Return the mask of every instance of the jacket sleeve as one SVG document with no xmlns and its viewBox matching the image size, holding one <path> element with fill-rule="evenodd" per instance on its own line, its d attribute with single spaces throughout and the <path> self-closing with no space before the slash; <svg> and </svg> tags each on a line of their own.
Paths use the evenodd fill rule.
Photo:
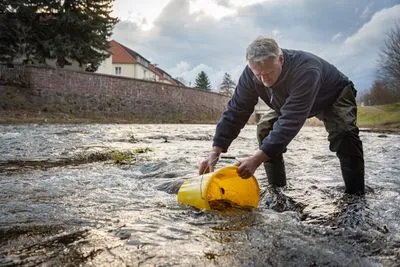
<svg viewBox="0 0 400 267">
<path fill-rule="evenodd" d="M 240 77 L 233 96 L 228 103 L 227 108 L 221 117 L 217 125 L 213 141 L 213 146 L 222 147 L 225 153 L 233 140 L 239 135 L 240 131 L 245 125 L 254 110 L 254 107 L 257 103 L 258 99 L 258 95 L 255 89 L 255 85 L 253 79 L 253 75 L 249 67 L 247 65 Z"/>
<path fill-rule="evenodd" d="M 274 125 L 273 128 L 268 135 L 263 141 L 261 148 L 268 156 L 272 158 L 282 153 L 286 147 L 297 134 L 298 133 L 308 117 L 318 92 L 320 77 L 320 70 L 315 68 L 316 69 L 309 69 L 296 77 L 292 83 L 292 88 L 289 88 L 289 95 L 280 110 L 280 115 Z"/>
</svg>

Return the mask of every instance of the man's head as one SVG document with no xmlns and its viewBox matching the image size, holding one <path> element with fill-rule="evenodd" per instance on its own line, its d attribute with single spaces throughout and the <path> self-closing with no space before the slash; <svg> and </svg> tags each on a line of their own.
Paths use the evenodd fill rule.
<svg viewBox="0 0 400 267">
<path fill-rule="evenodd" d="M 276 82 L 282 70 L 284 59 L 282 52 L 275 40 L 269 38 L 263 37 L 259 37 L 250 44 L 247 49 L 246 54 L 246 59 L 250 68 L 257 78 L 259 80 L 267 87 L 272 87 Z"/>
</svg>

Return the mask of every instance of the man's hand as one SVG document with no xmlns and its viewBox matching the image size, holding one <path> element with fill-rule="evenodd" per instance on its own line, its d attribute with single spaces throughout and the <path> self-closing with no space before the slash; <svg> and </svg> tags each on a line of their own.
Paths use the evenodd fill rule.
<svg viewBox="0 0 400 267">
<path fill-rule="evenodd" d="M 240 177 L 244 178 L 245 179 L 249 178 L 254 175 L 255 170 L 264 162 L 268 160 L 270 158 L 262 151 L 260 150 L 253 155 L 253 156 L 239 160 L 235 165 L 239 167 L 237 171 Z"/>
<path fill-rule="evenodd" d="M 222 151 L 222 149 L 217 147 L 214 147 L 213 150 L 214 151 L 210 153 L 207 159 L 201 162 L 199 169 L 199 175 L 200 175 L 211 172 L 214 170 L 214 166 L 215 166 L 219 159 L 219 157 Z"/>
</svg>

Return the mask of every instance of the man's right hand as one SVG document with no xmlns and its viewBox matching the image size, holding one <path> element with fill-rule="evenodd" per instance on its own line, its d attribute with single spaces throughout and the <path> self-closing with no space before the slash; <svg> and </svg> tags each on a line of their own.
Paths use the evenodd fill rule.
<svg viewBox="0 0 400 267">
<path fill-rule="evenodd" d="M 214 167 L 218 161 L 221 153 L 213 151 L 213 152 L 210 153 L 207 159 L 201 162 L 199 169 L 199 175 L 202 175 L 206 173 L 212 172 L 214 169 Z"/>
</svg>

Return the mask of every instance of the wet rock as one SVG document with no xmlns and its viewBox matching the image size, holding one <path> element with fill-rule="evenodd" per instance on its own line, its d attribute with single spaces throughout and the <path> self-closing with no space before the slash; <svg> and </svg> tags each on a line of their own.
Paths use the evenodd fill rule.
<svg viewBox="0 0 400 267">
<path fill-rule="evenodd" d="M 119 231 L 114 235 L 117 237 L 121 239 L 121 240 L 128 239 L 131 235 L 131 233 L 125 230 L 121 230 Z"/>
<path fill-rule="evenodd" d="M 128 245 L 140 247 L 139 246 L 143 244 L 139 241 L 137 240 L 131 240 L 127 242 Z"/>
<path fill-rule="evenodd" d="M 167 143 L 171 141 L 169 141 L 170 137 L 169 136 L 161 135 L 154 135 L 156 136 L 151 136 L 147 138 L 150 139 L 162 139 L 164 143 Z"/>
<path fill-rule="evenodd" d="M 188 135 L 184 136 L 185 141 L 186 140 L 195 141 L 211 141 L 213 136 L 212 135 L 208 135 L 198 136 L 200 135 L 194 136 L 186 136 Z"/>
<path fill-rule="evenodd" d="M 140 141 L 134 137 L 136 136 L 132 135 L 128 138 L 128 142 L 132 143 L 136 143 Z"/>
<path fill-rule="evenodd" d="M 9 258 L 6 256 L 1 252 L 0 253 L 0 267 L 13 266 L 15 266 L 19 264 L 19 262 L 10 258 Z"/>
</svg>

